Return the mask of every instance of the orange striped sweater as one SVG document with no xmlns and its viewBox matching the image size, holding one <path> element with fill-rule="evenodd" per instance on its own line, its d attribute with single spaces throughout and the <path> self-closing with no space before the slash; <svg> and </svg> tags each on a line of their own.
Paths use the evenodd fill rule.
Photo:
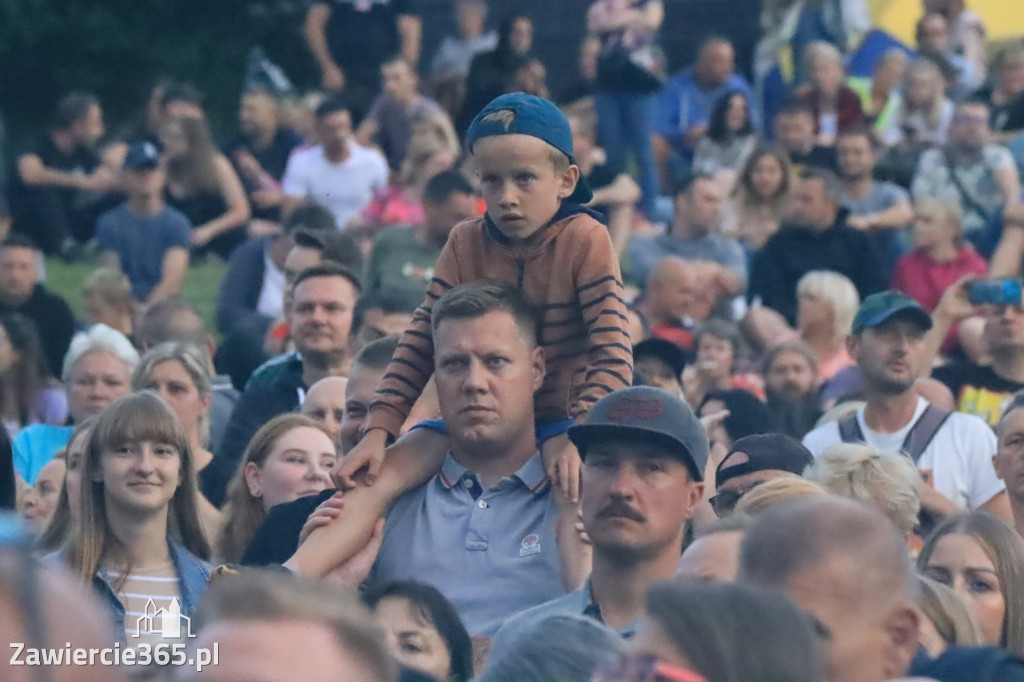
<svg viewBox="0 0 1024 682">
<path fill-rule="evenodd" d="M 523 242 L 514 242 L 501 233 L 486 216 L 465 221 L 454 228 L 439 258 L 423 305 L 416 310 L 411 325 L 403 334 L 371 405 L 365 429 L 381 428 L 395 437 L 433 372 L 433 343 L 430 321 L 432 304 L 448 290 L 459 284 L 480 279 L 495 279 L 517 284 L 543 314 L 539 338 L 545 352 L 547 373 L 543 384 L 535 395 L 536 420 L 580 419 L 599 398 L 608 393 L 630 385 L 632 378 L 632 351 L 626 328 L 626 312 L 619 264 L 606 228 L 584 209 L 565 204 L 551 224 Z"/>
</svg>

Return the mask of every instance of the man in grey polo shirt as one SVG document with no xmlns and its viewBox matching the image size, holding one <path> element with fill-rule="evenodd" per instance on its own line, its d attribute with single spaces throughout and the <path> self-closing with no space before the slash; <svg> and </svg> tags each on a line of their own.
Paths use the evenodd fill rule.
<svg viewBox="0 0 1024 682">
<path fill-rule="evenodd" d="M 564 594 L 563 569 L 577 565 L 579 556 L 566 548 L 582 545 L 573 529 L 577 509 L 548 482 L 535 436 L 533 396 L 545 377 L 543 352 L 537 344 L 538 314 L 517 287 L 499 282 L 473 282 L 454 288 L 434 304 L 435 380 L 440 408 L 452 445 L 440 471 L 423 486 L 399 498 L 388 513 L 383 540 L 369 577 L 375 580 L 411 579 L 434 585 L 453 603 L 471 635 L 492 636 L 510 615 Z M 299 573 L 322 574 L 322 561 L 304 543 L 286 565 Z M 562 547 L 556 544 L 556 522 L 561 525 Z M 355 505 L 359 490 L 353 492 L 350 503 Z"/>
<path fill-rule="evenodd" d="M 582 589 L 526 611 L 508 620 L 495 638 L 490 655 L 496 661 L 532 624 L 554 614 L 586 614 L 630 637 L 643 613 L 647 592 L 654 583 L 672 578 L 681 552 L 685 523 L 701 500 L 704 487 L 703 476 L 708 454 L 708 442 L 703 428 L 685 402 L 652 387 L 632 387 L 609 394 L 595 404 L 586 423 L 571 427 L 568 433 L 584 460 L 581 504 L 584 526 L 593 544 L 593 570 Z"/>
</svg>

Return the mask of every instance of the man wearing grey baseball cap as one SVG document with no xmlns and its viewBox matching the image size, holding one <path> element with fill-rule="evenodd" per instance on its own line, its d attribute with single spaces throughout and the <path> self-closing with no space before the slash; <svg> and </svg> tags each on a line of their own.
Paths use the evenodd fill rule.
<svg viewBox="0 0 1024 682">
<path fill-rule="evenodd" d="M 702 499 L 709 446 L 704 429 L 690 408 L 682 401 L 656 388 L 640 386 L 618 390 L 600 399 L 591 410 L 586 423 L 571 427 L 568 434 L 584 461 L 581 501 L 583 524 L 593 543 L 593 571 L 582 589 L 526 611 L 509 619 L 495 637 L 491 656 L 513 645 L 531 624 L 547 616 L 558 614 L 587 615 L 608 625 L 627 638 L 644 612 L 644 601 L 651 584 L 672 578 L 681 551 L 685 524 Z"/>
<path fill-rule="evenodd" d="M 863 375 L 866 404 L 851 417 L 822 425 L 805 436 L 803 443 L 815 457 L 831 445 L 841 442 L 864 442 L 882 452 L 903 452 L 914 461 L 924 480 L 920 493 L 922 510 L 932 521 L 964 509 L 983 509 L 1010 521 L 1012 517 L 1004 487 L 997 477 L 991 459 L 996 450 L 996 439 L 990 428 L 979 417 L 942 410 L 918 395 L 914 384 L 924 369 L 926 351 L 925 334 L 931 326 L 931 319 L 916 301 L 897 291 L 885 291 L 865 298 L 854 318 L 846 348 Z"/>
</svg>

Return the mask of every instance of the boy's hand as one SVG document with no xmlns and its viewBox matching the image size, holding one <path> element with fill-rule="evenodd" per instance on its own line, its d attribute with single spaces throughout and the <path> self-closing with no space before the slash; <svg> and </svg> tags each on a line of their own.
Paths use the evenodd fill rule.
<svg viewBox="0 0 1024 682">
<path fill-rule="evenodd" d="M 545 465 L 546 471 L 553 484 L 559 486 L 563 494 L 575 504 L 579 501 L 580 482 L 582 461 L 576 448 L 564 433 L 544 441 L 541 447 L 541 452 Z"/>
<path fill-rule="evenodd" d="M 363 469 L 367 469 L 364 481 L 365 485 L 372 486 L 380 472 L 385 456 L 385 448 L 388 436 L 387 432 L 382 429 L 370 429 L 359 442 L 339 463 L 332 476 L 338 487 L 347 490 L 356 487 L 355 477 L 357 473 Z"/>
</svg>

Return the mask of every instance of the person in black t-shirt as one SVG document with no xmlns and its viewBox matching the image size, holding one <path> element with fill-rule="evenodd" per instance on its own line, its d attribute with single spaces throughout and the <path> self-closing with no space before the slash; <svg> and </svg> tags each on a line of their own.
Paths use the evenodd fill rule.
<svg viewBox="0 0 1024 682">
<path fill-rule="evenodd" d="M 387 59 L 399 53 L 411 66 L 419 62 L 421 31 L 421 19 L 412 13 L 410 0 L 316 0 L 310 7 L 306 16 L 305 31 L 308 46 L 321 68 L 323 89 L 334 92 L 344 92 L 356 122 L 368 111 L 373 100 L 380 91 L 380 66 Z"/>
<path fill-rule="evenodd" d="M 75 329 L 75 319 L 70 307 L 63 298 L 47 290 L 39 282 L 39 251 L 31 239 L 19 234 L 11 234 L 0 243 L 0 313 L 18 313 L 32 320 L 38 330 L 47 364 L 53 376 L 62 376 L 63 362 Z"/>
<path fill-rule="evenodd" d="M 975 97 L 986 101 L 991 106 L 990 123 L 993 133 L 993 142 L 1005 143 L 1024 130 L 1024 48 L 1012 47 L 1004 51 L 999 60 L 998 74 L 993 84 L 984 86 L 975 93 Z"/>
<path fill-rule="evenodd" d="M 47 253 L 69 254 L 76 240 L 83 242 L 91 238 L 96 218 L 117 201 L 108 195 L 116 186 L 120 160 L 113 148 L 108 160 L 101 158 L 96 146 L 105 133 L 102 111 L 97 97 L 84 93 L 70 93 L 58 103 L 52 127 L 47 136 L 31 150 L 18 158 L 17 175 L 19 183 L 13 203 L 15 210 L 15 230 L 31 237 Z"/>
<path fill-rule="evenodd" d="M 835 173 L 839 172 L 837 152 L 835 148 L 817 145 L 815 141 L 815 120 L 813 112 L 807 105 L 796 100 L 784 106 L 776 115 L 774 121 L 775 135 L 778 141 L 788 152 L 793 166 L 794 172 L 798 173 L 806 167 L 816 167 L 826 169 Z"/>
<path fill-rule="evenodd" d="M 941 381 L 949 387 L 955 397 L 957 410 L 979 416 L 992 426 L 996 426 L 1003 410 L 1016 392 L 1024 389 L 1024 308 L 1021 304 L 1001 306 L 986 306 L 984 333 L 984 340 L 987 353 L 991 358 L 991 366 L 985 366 L 969 362 L 956 363 L 936 368 L 933 372 L 933 377 Z"/>
<path fill-rule="evenodd" d="M 276 221 L 280 218 L 280 208 L 285 198 L 281 188 L 281 182 L 289 157 L 294 149 L 302 144 L 302 139 L 297 133 L 280 125 L 278 100 L 270 91 L 255 89 L 243 93 L 239 114 L 240 135 L 225 148 L 225 154 L 231 161 L 242 182 L 253 209 L 253 218 Z"/>
</svg>

